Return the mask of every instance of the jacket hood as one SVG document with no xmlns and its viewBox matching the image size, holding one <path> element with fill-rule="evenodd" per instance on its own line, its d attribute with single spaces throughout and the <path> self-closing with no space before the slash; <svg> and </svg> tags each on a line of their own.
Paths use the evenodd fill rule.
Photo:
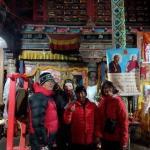
<svg viewBox="0 0 150 150">
<path fill-rule="evenodd" d="M 34 92 L 37 93 L 41 93 L 45 95 L 46 96 L 53 96 L 54 94 L 55 93 L 51 90 L 48 90 L 40 85 L 39 83 L 35 83 L 33 84 Z"/>
</svg>

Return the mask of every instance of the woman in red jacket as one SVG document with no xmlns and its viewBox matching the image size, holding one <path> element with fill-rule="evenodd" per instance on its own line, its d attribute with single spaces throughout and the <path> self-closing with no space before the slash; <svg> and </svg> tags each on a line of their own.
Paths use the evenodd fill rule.
<svg viewBox="0 0 150 150">
<path fill-rule="evenodd" d="M 99 138 L 103 150 L 124 150 L 127 148 L 128 140 L 128 116 L 126 108 L 124 103 L 121 97 L 117 95 L 118 91 L 114 86 L 112 82 L 108 81 L 105 81 L 102 86 L 101 91 L 102 97 L 99 104 L 98 108 L 97 121 L 96 131 L 97 141 Z"/>
<path fill-rule="evenodd" d="M 94 139 L 95 121 L 96 109 L 96 105 L 88 100 L 86 97 L 87 93 L 86 94 L 86 89 L 82 86 L 80 86 L 76 88 L 75 93 L 76 91 L 77 100 L 69 104 L 66 109 L 64 113 L 64 120 L 66 124 L 70 124 L 71 126 L 71 150 L 94 150 Z"/>
</svg>

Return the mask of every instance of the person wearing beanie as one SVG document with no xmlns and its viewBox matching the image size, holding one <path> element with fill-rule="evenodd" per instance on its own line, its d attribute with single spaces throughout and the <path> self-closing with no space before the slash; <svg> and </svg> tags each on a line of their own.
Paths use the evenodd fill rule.
<svg viewBox="0 0 150 150">
<path fill-rule="evenodd" d="M 86 99 L 87 94 L 86 90 L 84 86 L 77 86 L 75 90 L 77 100 L 73 102 L 68 105 L 64 112 L 64 121 L 66 124 L 70 124 L 71 128 L 71 150 L 94 150 L 95 148 L 94 142 L 95 120 L 96 112 L 97 108 L 95 104 L 92 101 L 91 103 L 87 97 Z"/>
<path fill-rule="evenodd" d="M 54 137 L 57 131 L 58 127 L 58 119 L 56 105 L 53 98 L 54 93 L 53 92 L 53 87 L 55 83 L 53 76 L 49 73 L 45 72 L 46 73 L 41 74 L 39 78 L 39 83 L 34 83 L 33 86 L 34 90 L 34 94 L 30 97 L 29 98 L 29 136 L 30 140 L 31 150 L 41 150 L 42 147 L 48 146 L 49 150 L 51 150 L 54 141 Z"/>
</svg>

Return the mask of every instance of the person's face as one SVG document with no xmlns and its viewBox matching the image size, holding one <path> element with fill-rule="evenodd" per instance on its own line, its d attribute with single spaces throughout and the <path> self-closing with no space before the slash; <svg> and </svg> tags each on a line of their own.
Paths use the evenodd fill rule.
<svg viewBox="0 0 150 150">
<path fill-rule="evenodd" d="M 76 93 L 77 99 L 79 99 L 81 103 L 84 103 L 86 99 L 86 93 L 83 91 L 79 91 L 81 92 Z"/>
<path fill-rule="evenodd" d="M 132 60 L 134 61 L 138 59 L 137 58 L 136 56 L 132 56 Z"/>
<path fill-rule="evenodd" d="M 114 57 L 114 61 L 117 62 L 119 62 L 120 59 L 118 55 Z"/>
<path fill-rule="evenodd" d="M 73 90 L 73 86 L 72 83 L 66 83 L 64 89 L 66 91 L 68 91 Z"/>
<path fill-rule="evenodd" d="M 51 80 L 46 82 L 43 84 L 43 88 L 44 87 L 48 90 L 53 90 L 54 84 L 55 84 L 54 81 Z"/>
<path fill-rule="evenodd" d="M 103 92 L 106 96 L 112 96 L 113 94 L 113 88 L 111 87 L 104 87 Z"/>
</svg>

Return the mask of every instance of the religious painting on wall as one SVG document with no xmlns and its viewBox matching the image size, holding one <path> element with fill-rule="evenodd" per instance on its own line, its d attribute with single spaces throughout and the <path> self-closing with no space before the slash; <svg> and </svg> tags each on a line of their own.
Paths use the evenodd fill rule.
<svg viewBox="0 0 150 150">
<path fill-rule="evenodd" d="M 139 95 L 140 93 L 140 54 L 139 49 L 135 48 L 128 48 L 124 49 L 118 48 L 120 49 L 110 49 L 106 51 L 107 58 L 108 74 L 108 79 L 112 81 L 118 89 L 120 93 L 120 95 L 125 96 Z"/>
</svg>

